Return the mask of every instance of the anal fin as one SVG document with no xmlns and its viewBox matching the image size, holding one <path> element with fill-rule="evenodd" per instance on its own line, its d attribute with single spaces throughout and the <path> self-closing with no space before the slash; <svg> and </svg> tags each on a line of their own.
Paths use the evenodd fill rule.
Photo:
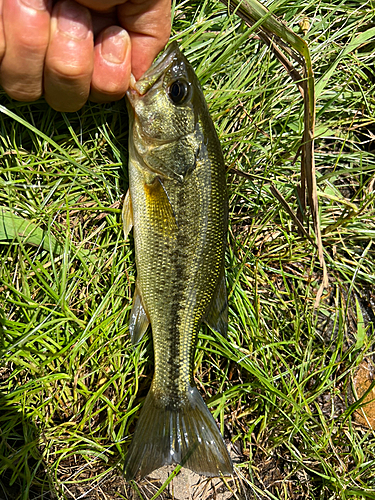
<svg viewBox="0 0 375 500">
<path fill-rule="evenodd" d="M 150 322 L 143 304 L 142 297 L 137 284 L 136 285 L 135 290 L 133 298 L 133 304 L 130 317 L 129 324 L 129 328 L 131 339 L 133 345 L 137 344 L 141 339 L 146 331 L 148 326 Z"/>
</svg>

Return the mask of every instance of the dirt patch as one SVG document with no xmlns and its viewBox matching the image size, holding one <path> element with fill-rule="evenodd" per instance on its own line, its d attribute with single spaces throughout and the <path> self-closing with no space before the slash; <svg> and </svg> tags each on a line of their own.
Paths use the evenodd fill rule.
<svg viewBox="0 0 375 500">
<path fill-rule="evenodd" d="M 375 387 L 370 388 L 373 381 L 375 378 L 375 368 L 372 362 L 365 358 L 360 364 L 353 379 L 353 383 L 358 399 L 362 398 L 366 393 L 370 389 L 370 390 L 363 400 L 360 408 L 355 411 L 354 415 L 357 422 L 372 429 L 375 429 Z"/>
</svg>

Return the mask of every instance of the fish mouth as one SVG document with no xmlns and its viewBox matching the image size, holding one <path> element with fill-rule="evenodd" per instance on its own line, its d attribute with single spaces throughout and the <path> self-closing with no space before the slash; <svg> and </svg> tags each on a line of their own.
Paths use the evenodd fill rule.
<svg viewBox="0 0 375 500">
<path fill-rule="evenodd" d="M 127 94 L 130 102 L 132 103 L 132 98 L 134 99 L 137 94 L 138 97 L 145 95 L 149 89 L 153 86 L 167 68 L 171 66 L 177 57 L 181 54 L 176 41 L 173 41 L 159 57 L 155 60 L 151 66 L 141 77 L 137 82 L 132 74 L 131 76 L 130 85 Z"/>
</svg>

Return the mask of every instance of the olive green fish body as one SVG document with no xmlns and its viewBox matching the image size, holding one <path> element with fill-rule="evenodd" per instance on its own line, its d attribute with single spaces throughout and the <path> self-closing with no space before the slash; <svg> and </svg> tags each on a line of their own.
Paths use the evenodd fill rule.
<svg viewBox="0 0 375 500">
<path fill-rule="evenodd" d="M 129 150 L 129 195 L 125 209 L 124 222 L 127 231 L 133 224 L 137 273 L 136 289 L 130 323 L 130 329 L 134 342 L 139 341 L 150 321 L 152 329 L 155 363 L 153 382 L 141 413 L 134 438 L 128 453 L 125 468 L 127 478 L 146 474 L 165 464 L 180 463 L 202 474 L 215 475 L 232 473 L 231 462 L 217 426 L 193 383 L 192 374 L 196 339 L 201 323 L 205 321 L 222 334 L 226 334 L 227 310 L 224 270 L 224 259 L 227 225 L 227 204 L 225 170 L 220 145 L 199 84 L 192 68 L 176 46 L 172 45 L 136 85 L 136 89 L 128 92 L 133 114 Z"/>
</svg>

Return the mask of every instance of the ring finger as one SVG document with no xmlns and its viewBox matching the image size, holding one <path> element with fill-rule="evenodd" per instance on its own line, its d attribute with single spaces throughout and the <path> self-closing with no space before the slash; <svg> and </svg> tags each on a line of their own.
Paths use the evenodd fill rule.
<svg viewBox="0 0 375 500">
<path fill-rule="evenodd" d="M 0 70 L 0 83 L 9 96 L 15 99 L 23 101 L 31 101 L 39 98 L 42 93 L 43 79 L 43 65 L 49 39 L 50 11 L 51 0 L 3 0 L 3 24 L 5 43 L 5 51 Z"/>
</svg>

